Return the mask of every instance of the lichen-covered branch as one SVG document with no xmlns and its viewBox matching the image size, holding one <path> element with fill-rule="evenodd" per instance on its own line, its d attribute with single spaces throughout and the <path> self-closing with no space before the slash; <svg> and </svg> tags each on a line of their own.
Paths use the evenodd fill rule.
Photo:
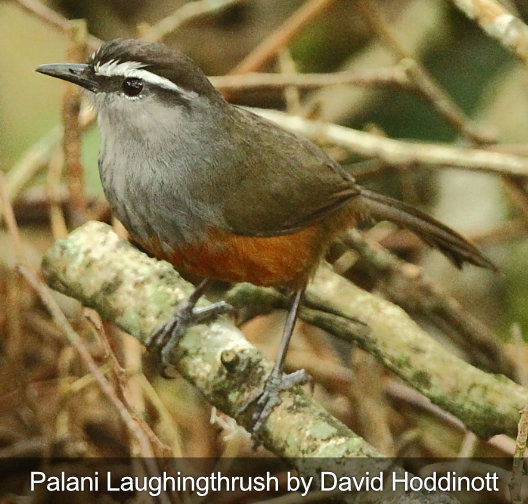
<svg viewBox="0 0 528 504">
<path fill-rule="evenodd" d="M 516 436 L 519 412 L 528 402 L 528 390 L 504 376 L 487 373 L 469 364 L 456 356 L 420 328 L 401 308 L 354 285 L 325 267 L 321 267 L 307 291 L 307 300 L 331 311 L 341 313 L 346 317 L 356 318 L 366 323 L 371 329 L 371 336 L 361 341 L 361 346 L 375 356 L 386 366 L 435 403 L 461 420 L 467 428 L 485 439 L 499 433 Z M 342 337 L 348 334 L 343 330 Z"/>
<path fill-rule="evenodd" d="M 108 225 L 91 221 L 75 230 L 65 239 L 56 242 L 43 259 L 42 270 L 48 284 L 60 292 L 73 296 L 94 309 L 143 342 L 159 324 L 167 320 L 173 313 L 177 304 L 192 292 L 192 286 L 181 278 L 168 263 L 150 258 L 117 236 Z M 224 319 L 220 319 L 208 325 L 194 326 L 187 331 L 173 353 L 172 362 L 181 374 L 194 384 L 210 402 L 235 418 L 242 425 L 251 430 L 251 407 L 242 413 L 241 408 L 250 399 L 259 393 L 273 365 L 243 337 L 239 330 Z M 337 474 L 347 469 L 341 460 L 345 457 L 380 457 L 376 450 L 310 399 L 299 389 L 282 392 L 282 403 L 276 406 L 259 435 L 264 444 L 276 454 L 290 459 L 303 474 L 316 474 L 321 470 L 331 470 Z M 435 494 L 421 494 L 405 495 L 403 491 L 385 494 L 367 495 L 360 493 L 344 496 L 347 502 L 377 503 L 456 504 L 456 500 L 448 496 Z M 377 459 L 368 466 L 400 472 L 390 459 Z"/>
<path fill-rule="evenodd" d="M 342 238 L 345 244 L 351 247 L 361 255 L 365 271 L 376 280 L 376 290 L 409 312 L 418 314 L 437 326 L 441 330 L 465 352 L 465 360 L 486 370 L 512 377 L 516 376 L 516 363 L 505 351 L 505 347 L 494 332 L 460 305 L 458 301 L 441 290 L 439 286 L 427 278 L 423 269 L 400 259 L 378 244 L 367 240 L 363 234 L 355 229 L 350 229 Z"/>
<path fill-rule="evenodd" d="M 483 438 L 487 438 L 499 433 L 516 434 L 520 411 L 528 401 L 528 391 L 504 376 L 487 373 L 458 358 L 426 333 L 399 307 L 359 288 L 333 272 L 329 267 L 321 266 L 306 292 L 306 300 L 310 307 L 301 307 L 300 318 L 366 350 L 410 385 L 441 407 L 461 420 L 467 428 Z M 281 306 L 283 302 L 278 295 L 249 284 L 240 284 L 233 287 L 226 295 L 226 299 L 236 306 L 243 307 L 245 302 L 262 304 L 264 311 L 272 306 Z M 334 314 L 341 313 L 342 317 Z"/>
<path fill-rule="evenodd" d="M 140 35 L 144 40 L 153 41 L 161 41 L 170 34 L 178 30 L 184 24 L 189 21 L 205 15 L 221 12 L 229 7 L 237 4 L 241 0 L 201 0 L 183 4 L 177 8 L 174 12 L 163 18 L 151 27 L 145 24 L 140 24 L 139 29 Z"/>
<path fill-rule="evenodd" d="M 190 294 L 192 285 L 182 280 L 168 263 L 150 258 L 117 236 L 108 225 L 95 222 L 89 222 L 71 233 L 66 239 L 57 241 L 44 258 L 42 269 L 46 280 L 50 286 L 92 307 L 142 342 L 154 329 L 173 315 L 176 305 Z M 174 353 L 173 362 L 178 371 L 195 385 L 209 401 L 250 430 L 252 407 L 241 413 L 241 407 L 260 392 L 273 364 L 247 341 L 239 331 L 224 318 L 207 325 L 194 326 L 187 331 Z M 259 435 L 266 446 L 279 455 L 286 457 L 318 456 L 331 457 L 377 455 L 376 451 L 304 394 L 301 389 L 283 393 L 282 404 L 275 408 Z"/>
<path fill-rule="evenodd" d="M 308 306 L 301 311 L 301 317 L 341 338 L 357 344 L 374 355 L 386 366 L 434 402 L 457 417 L 472 431 L 484 438 L 500 433 L 515 435 L 520 411 L 528 401 L 528 391 L 505 377 L 488 373 L 474 367 L 452 354 L 428 335 L 401 309 L 391 303 L 362 290 L 334 273 L 327 267 L 321 267 L 307 291 Z M 191 287 L 180 279 L 168 264 L 151 259 L 117 238 L 107 226 L 92 222 L 75 231 L 65 240 L 57 242 L 44 258 L 43 270 L 49 284 L 62 292 L 76 297 L 142 341 L 163 321 L 171 315 L 175 305 L 189 293 Z M 227 322 L 219 320 L 208 328 L 201 326 L 190 329 L 175 354 L 175 362 L 180 372 L 194 383 L 218 407 L 239 420 L 242 425 L 250 428 L 249 411 L 243 416 L 236 412 L 259 391 L 271 365 Z M 291 393 L 267 423 L 264 436 L 276 452 L 288 456 L 303 456 L 315 448 L 308 440 L 315 442 L 318 427 L 307 419 L 324 414 L 300 393 Z M 237 306 L 266 303 L 270 306 L 280 304 L 281 300 L 267 291 L 247 284 L 241 284 L 233 288 L 226 298 Z M 301 434 L 302 441 L 296 447 L 287 432 L 298 434 L 298 425 L 306 425 L 306 431 Z M 325 455 L 335 454 L 334 450 L 348 450 L 351 446 L 326 446 Z M 370 451 L 351 433 L 355 440 L 354 449 Z M 345 427 L 328 420 L 336 433 Z M 354 318 L 368 325 L 368 332 Z M 282 444 L 288 438 L 288 446 Z"/>
</svg>

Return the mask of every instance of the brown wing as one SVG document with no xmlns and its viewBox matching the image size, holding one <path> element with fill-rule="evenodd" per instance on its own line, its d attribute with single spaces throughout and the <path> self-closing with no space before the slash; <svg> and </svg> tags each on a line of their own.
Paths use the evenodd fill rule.
<svg viewBox="0 0 528 504">
<path fill-rule="evenodd" d="M 236 154 L 236 179 L 226 185 L 236 185 L 236 190 L 222 191 L 225 199 L 220 203 L 224 219 L 231 231 L 240 235 L 269 236 L 288 234 L 299 230 L 335 211 L 359 192 L 353 178 L 344 172 L 340 166 L 311 142 L 243 109 L 234 108 L 234 130 L 231 134 Z M 251 141 L 245 141 L 249 132 Z M 223 179 L 220 184 L 229 182 Z"/>
</svg>

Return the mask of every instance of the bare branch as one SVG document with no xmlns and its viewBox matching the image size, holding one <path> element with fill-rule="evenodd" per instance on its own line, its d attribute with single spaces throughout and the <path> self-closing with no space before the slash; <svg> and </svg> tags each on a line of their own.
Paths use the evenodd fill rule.
<svg viewBox="0 0 528 504">
<path fill-rule="evenodd" d="M 76 227 L 87 220 L 87 204 L 84 183 L 84 172 L 81 160 L 82 149 L 81 144 L 80 110 L 83 91 L 79 86 L 65 81 L 64 86 L 62 115 L 63 123 L 63 141 L 64 161 L 69 192 L 72 225 Z M 68 23 L 68 42 L 66 54 L 67 60 L 77 63 L 85 62 L 86 56 L 87 27 L 84 20 L 73 20 Z"/>
<path fill-rule="evenodd" d="M 326 86 L 347 84 L 361 86 L 384 86 L 393 85 L 406 89 L 410 88 L 410 82 L 401 66 L 393 67 L 359 71 L 346 71 L 324 74 L 251 73 L 240 75 L 230 75 L 210 77 L 211 82 L 219 91 L 257 91 L 273 89 L 280 89 L 290 86 L 294 86 L 302 90 L 314 89 Z"/>
<path fill-rule="evenodd" d="M 31 14 L 36 16 L 51 26 L 63 32 L 67 32 L 69 29 L 69 20 L 37 0 L 14 0 L 18 5 Z M 95 50 L 101 45 L 102 41 L 93 35 L 87 34 L 87 44 L 91 50 Z"/>
<path fill-rule="evenodd" d="M 222 11 L 234 5 L 238 4 L 242 0 L 200 0 L 186 3 L 170 15 L 162 19 L 153 26 L 149 26 L 145 24 L 141 24 L 138 28 L 142 39 L 150 41 L 161 41 L 168 35 L 177 30 L 184 24 L 195 18 L 210 14 L 214 14 Z"/>
<path fill-rule="evenodd" d="M 179 301 L 187 297 L 192 290 L 192 285 L 181 279 L 168 263 L 150 258 L 120 238 L 104 223 L 90 222 L 71 232 L 67 239 L 57 241 L 43 259 L 43 272 L 47 281 L 53 288 L 78 298 L 141 341 L 145 340 L 157 326 L 172 316 Z M 203 325 L 193 327 L 187 331 L 173 354 L 173 363 L 180 373 L 189 380 L 217 407 L 231 416 L 248 429 L 252 429 L 251 408 L 241 413 L 241 407 L 260 392 L 272 368 L 272 362 L 265 359 L 244 337 L 236 328 L 220 318 L 208 327 Z M 260 434 L 265 445 L 279 455 L 286 457 L 377 455 L 376 451 L 306 396 L 300 389 L 283 392 L 282 402 L 269 417 Z M 329 435 L 322 444 L 318 431 L 325 428 Z"/>
<path fill-rule="evenodd" d="M 275 31 L 273 32 L 262 42 L 242 61 L 229 73 L 232 74 L 245 74 L 260 69 L 272 58 L 276 55 L 281 48 L 285 47 L 300 30 L 309 22 L 316 17 L 333 4 L 337 0 L 309 0 L 303 5 Z"/>
<path fill-rule="evenodd" d="M 507 10 L 497 0 L 452 0 L 454 4 L 470 18 L 476 21 L 484 30 L 484 31 L 497 40 L 525 63 L 528 63 L 528 27 L 517 17 Z"/>
<path fill-rule="evenodd" d="M 402 165 L 423 164 L 438 167 L 450 167 L 512 175 L 528 175 L 528 159 L 523 157 L 480 149 L 475 149 L 436 144 L 429 144 L 391 139 L 334 124 L 323 123 L 298 117 L 291 116 L 283 112 L 272 110 L 251 108 L 250 110 L 284 127 L 309 138 L 315 141 L 325 141 L 345 148 L 359 155 L 371 158 L 378 158 L 389 164 L 396 165 Z"/>
</svg>

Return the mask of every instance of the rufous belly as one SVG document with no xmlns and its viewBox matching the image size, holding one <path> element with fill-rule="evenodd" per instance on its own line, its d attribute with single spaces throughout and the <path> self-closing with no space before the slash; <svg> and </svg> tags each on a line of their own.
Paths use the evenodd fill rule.
<svg viewBox="0 0 528 504">
<path fill-rule="evenodd" d="M 157 257 L 169 261 L 176 269 L 206 278 L 211 278 L 231 282 L 247 282 L 263 286 L 277 286 L 282 285 L 294 288 L 302 287 L 319 262 L 321 256 L 324 251 L 322 246 L 323 238 L 326 234 L 317 223 L 302 230 L 288 235 L 265 237 L 251 237 L 213 230 L 209 232 L 207 240 L 177 247 L 170 251 L 164 250 L 158 239 L 154 238 L 147 243 L 141 242 L 140 245 Z"/>
</svg>

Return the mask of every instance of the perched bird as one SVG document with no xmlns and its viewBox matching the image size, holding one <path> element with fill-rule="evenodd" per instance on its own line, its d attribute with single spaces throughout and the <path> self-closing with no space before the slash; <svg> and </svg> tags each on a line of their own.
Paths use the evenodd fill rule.
<svg viewBox="0 0 528 504">
<path fill-rule="evenodd" d="M 215 89 L 197 65 L 180 52 L 160 44 L 118 39 L 103 44 L 85 64 L 53 64 L 38 66 L 38 72 L 76 83 L 93 93 L 101 137 L 99 168 L 103 188 L 114 215 L 123 223 L 133 240 L 157 257 L 168 261 L 181 271 L 191 273 L 204 279 L 173 319 L 152 336 L 151 344 L 162 349 L 162 361 L 166 361 L 186 326 L 227 308 L 224 302 L 208 308 L 196 308 L 195 303 L 213 279 L 231 282 L 250 282 L 257 285 L 286 287 L 295 294 L 284 331 L 280 355 L 260 397 L 255 426 L 257 431 L 277 401 L 279 390 L 306 379 L 302 372 L 283 376 L 282 366 L 305 286 L 336 235 L 365 216 L 391 221 L 409 229 L 443 253 L 459 268 L 464 262 L 488 268 L 494 268 L 478 249 L 456 232 L 415 208 L 362 187 L 331 158 L 314 144 L 242 108 L 229 104 Z"/>
</svg>

